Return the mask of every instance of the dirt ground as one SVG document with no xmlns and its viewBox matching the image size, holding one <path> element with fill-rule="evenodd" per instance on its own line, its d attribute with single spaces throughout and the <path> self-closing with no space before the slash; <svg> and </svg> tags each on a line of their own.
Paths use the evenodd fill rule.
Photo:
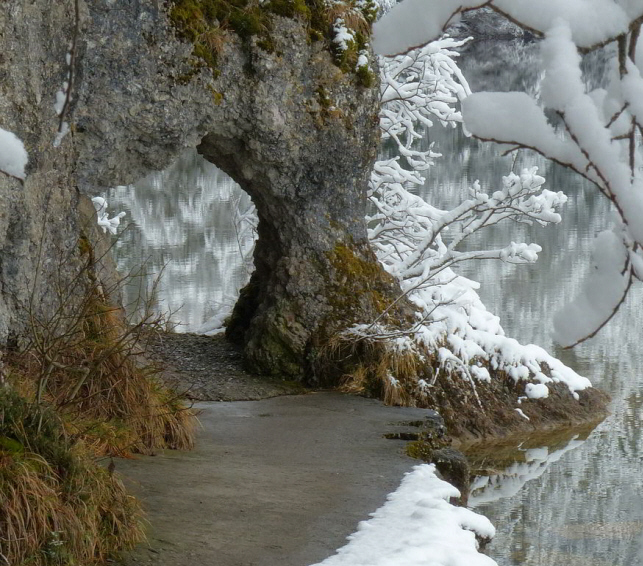
<svg viewBox="0 0 643 566">
<path fill-rule="evenodd" d="M 123 565 L 150 564 L 166 566 L 210 565 L 217 566 L 309 566 L 331 555 L 368 515 L 384 503 L 387 494 L 396 489 L 405 473 L 418 463 L 403 453 L 404 442 L 383 438 L 386 433 L 409 430 L 403 423 L 424 418 L 428 410 L 386 407 L 379 401 L 326 392 L 291 395 L 302 390 L 291 385 L 263 381 L 242 371 L 240 357 L 221 340 L 190 335 L 166 335 L 155 354 L 164 361 L 167 377 L 189 388 L 191 396 L 201 399 L 235 399 L 271 397 L 255 401 L 199 402 L 201 427 L 194 452 L 163 451 L 154 456 L 116 461 L 116 468 L 130 489 L 142 500 L 149 522 L 148 542 L 123 558 Z"/>
</svg>

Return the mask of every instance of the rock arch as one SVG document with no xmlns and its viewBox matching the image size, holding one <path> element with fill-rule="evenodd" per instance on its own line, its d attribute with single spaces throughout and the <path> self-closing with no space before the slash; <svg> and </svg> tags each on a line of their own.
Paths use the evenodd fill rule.
<svg viewBox="0 0 643 566">
<path fill-rule="evenodd" d="M 396 282 L 382 270 L 369 247 L 364 220 L 367 182 L 379 139 L 377 88 L 360 86 L 355 73 L 340 71 L 322 41 L 311 41 L 303 20 L 274 16 L 271 33 L 272 44 L 269 50 L 230 34 L 221 53 L 214 73 L 190 54 L 191 46 L 176 40 L 163 12 L 156 9 L 154 2 L 115 0 L 110 10 L 98 8 L 98 2 L 88 2 L 89 14 L 83 27 L 85 40 L 78 102 L 74 110 L 80 186 L 90 192 L 97 186 L 131 181 L 147 170 L 162 168 L 176 152 L 190 145 L 227 173 L 252 197 L 259 215 L 259 236 L 255 256 L 256 271 L 237 304 L 227 333 L 230 338 L 244 344 L 249 366 L 258 372 L 313 379 L 319 351 L 330 337 L 356 322 L 371 322 L 400 293 Z"/>
</svg>

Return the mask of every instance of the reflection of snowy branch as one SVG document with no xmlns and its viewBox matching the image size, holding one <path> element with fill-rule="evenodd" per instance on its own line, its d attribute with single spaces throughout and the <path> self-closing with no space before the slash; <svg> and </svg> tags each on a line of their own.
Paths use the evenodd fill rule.
<svg viewBox="0 0 643 566">
<path fill-rule="evenodd" d="M 550 453 L 547 447 L 524 450 L 525 462 L 515 462 L 501 472 L 489 475 L 479 476 L 472 482 L 469 500 L 469 505 L 474 508 L 483 504 L 515 496 L 527 482 L 539 478 L 547 469 L 550 465 L 558 461 L 568 452 L 581 446 L 585 441 L 575 436 L 569 443 L 562 448 Z"/>
</svg>

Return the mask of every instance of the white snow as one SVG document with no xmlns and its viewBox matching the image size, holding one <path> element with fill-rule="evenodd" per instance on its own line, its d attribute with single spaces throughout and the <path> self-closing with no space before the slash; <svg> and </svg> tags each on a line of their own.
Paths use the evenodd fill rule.
<svg viewBox="0 0 643 566">
<path fill-rule="evenodd" d="M 333 28 L 334 34 L 333 41 L 342 52 L 348 50 L 350 44 L 355 42 L 354 34 L 345 24 L 344 20 L 342 18 L 338 18 L 335 22 Z"/>
<path fill-rule="evenodd" d="M 63 110 L 66 99 L 67 93 L 68 84 L 66 81 L 63 85 L 63 89 L 57 91 L 55 96 L 54 109 L 56 114 L 60 116 Z"/>
<path fill-rule="evenodd" d="M 529 421 L 531 419 L 519 408 L 515 408 L 514 410 L 522 417 L 527 420 Z"/>
<path fill-rule="evenodd" d="M 528 383 L 525 387 L 525 393 L 529 399 L 541 399 L 549 397 L 549 389 L 545 384 L 541 383 L 536 384 L 534 383 Z"/>
<path fill-rule="evenodd" d="M 20 179 L 25 179 L 25 168 L 28 162 L 28 155 L 21 140 L 12 132 L 0 128 L 0 171 Z"/>
<path fill-rule="evenodd" d="M 108 205 L 107 201 L 102 197 L 95 197 L 91 199 L 97 214 L 97 223 L 102 228 L 104 233 L 108 232 L 114 235 L 117 234 L 121 220 L 126 214 L 125 212 L 121 212 L 110 219 L 107 211 Z"/>
<path fill-rule="evenodd" d="M 604 231 L 599 234 L 594 242 L 592 257 L 592 268 L 590 274 L 585 280 L 578 296 L 554 316 L 554 339 L 563 346 L 571 346 L 599 326 L 603 321 L 607 320 L 626 292 L 629 280 L 629 271 L 623 272 L 627 261 L 627 256 L 621 240 L 618 235 L 611 231 Z"/>
<path fill-rule="evenodd" d="M 61 145 L 62 141 L 66 135 L 70 132 L 70 128 L 69 123 L 65 121 L 61 123 L 60 129 L 57 133 L 53 143 L 53 147 L 57 148 Z"/>
<path fill-rule="evenodd" d="M 359 69 L 361 67 L 369 67 L 368 52 L 364 50 L 360 51 L 356 65 L 356 69 Z"/>
<path fill-rule="evenodd" d="M 479 0 L 405 0 L 396 5 L 376 22 L 373 26 L 372 45 L 375 53 L 381 55 L 395 55 L 424 45 L 430 41 L 438 38 L 446 25 L 461 9 L 479 6 L 486 2 Z"/>
<path fill-rule="evenodd" d="M 406 475 L 398 489 L 388 496 L 386 503 L 371 515 L 370 519 L 359 524 L 356 532 L 348 537 L 349 543 L 337 551 L 337 554 L 321 562 L 315 566 L 497 566 L 496 562 L 489 557 L 478 552 L 474 531 L 484 537 L 492 538 L 495 534 L 495 529 L 488 519 L 465 508 L 451 505 L 447 499 L 461 495 L 457 489 L 436 476 L 434 465 L 422 464 Z"/>
</svg>

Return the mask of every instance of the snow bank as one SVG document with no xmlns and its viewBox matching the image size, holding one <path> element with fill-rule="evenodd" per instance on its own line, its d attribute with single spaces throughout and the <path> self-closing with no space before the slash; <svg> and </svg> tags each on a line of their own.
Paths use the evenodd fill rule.
<svg viewBox="0 0 643 566">
<path fill-rule="evenodd" d="M 0 128 L 0 171 L 12 176 L 22 179 L 25 179 L 25 170 L 28 160 L 28 155 L 21 140 L 13 133 Z"/>
<path fill-rule="evenodd" d="M 357 532 L 348 537 L 349 542 L 334 555 L 315 566 L 497 566 L 496 562 L 489 557 L 478 552 L 474 532 L 491 539 L 495 534 L 495 529 L 488 519 L 465 508 L 453 506 L 446 500 L 461 495 L 457 489 L 436 476 L 434 465 L 422 464 L 406 475 L 398 489 L 388 496 L 386 503 L 371 515 L 371 519 L 360 523 Z"/>
</svg>

